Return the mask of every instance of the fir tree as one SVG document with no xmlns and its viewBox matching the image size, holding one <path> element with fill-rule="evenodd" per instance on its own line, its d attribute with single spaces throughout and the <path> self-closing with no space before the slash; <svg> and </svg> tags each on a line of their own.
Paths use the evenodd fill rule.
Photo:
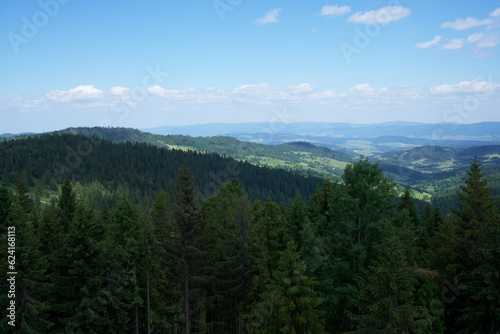
<svg viewBox="0 0 500 334">
<path fill-rule="evenodd" d="M 351 313 L 350 317 L 357 323 L 357 330 L 352 333 L 371 333 L 375 332 L 392 333 L 429 333 L 431 324 L 428 309 L 415 306 L 414 301 L 415 290 L 418 282 L 416 273 L 408 264 L 405 258 L 402 245 L 398 238 L 394 237 L 384 238 L 376 250 L 377 260 L 367 268 L 367 275 L 360 280 L 358 300 L 359 313 Z"/>
<path fill-rule="evenodd" d="M 152 262 L 150 262 L 151 274 L 150 272 L 151 286 L 151 303 L 156 306 L 151 310 L 151 319 L 153 332 L 170 333 L 179 327 L 178 318 L 178 311 L 182 305 L 181 301 L 183 295 L 180 288 L 180 283 L 178 278 L 180 274 L 179 267 L 177 261 L 177 253 L 180 246 L 178 231 L 174 226 L 172 206 L 165 192 L 161 192 L 156 199 L 151 215 L 152 231 L 149 244 Z"/>
<path fill-rule="evenodd" d="M 453 212 L 458 228 L 457 276 L 462 292 L 458 303 L 453 304 L 454 311 L 459 314 L 454 329 L 466 333 L 478 331 L 488 333 L 494 333 L 500 331 L 500 270 L 499 263 L 500 248 L 498 242 L 500 234 L 500 221 L 498 209 L 491 195 L 491 190 L 488 185 L 488 180 L 484 178 L 481 165 L 475 156 L 463 185 L 461 185 L 458 194 L 460 202 L 457 210 Z"/>
<path fill-rule="evenodd" d="M 9 270 L 16 273 L 15 278 L 15 298 L 16 316 L 14 328 L 7 324 L 8 318 L 3 319 L 1 325 L 5 333 L 33 333 L 48 332 L 53 324 L 47 319 L 50 306 L 47 301 L 50 292 L 50 286 L 46 272 L 48 267 L 47 260 L 40 251 L 41 246 L 39 238 L 35 230 L 37 223 L 33 214 L 31 202 L 27 194 L 27 190 L 22 179 L 18 179 L 15 187 L 17 191 L 14 197 L 13 204 L 10 209 L 8 223 L 9 227 L 15 231 L 15 239 L 9 240 L 15 243 L 15 250 L 8 252 L 9 259 L 13 259 L 15 263 Z M 2 301 L 7 301 L 3 296 Z M 4 237 L 5 242 L 9 239 Z"/>
<path fill-rule="evenodd" d="M 397 210 L 400 212 L 407 208 L 408 212 L 408 215 L 412 224 L 415 226 L 413 227 L 418 227 L 419 223 L 419 218 L 417 208 L 415 203 L 412 197 L 411 191 L 407 187 L 400 199 L 400 203 L 398 205 Z"/>
<path fill-rule="evenodd" d="M 266 290 L 261 295 L 261 300 L 253 310 L 250 334 L 251 333 L 318 334 L 323 333 L 323 326 L 322 313 L 319 309 L 320 301 L 315 290 L 316 281 L 306 275 L 306 265 L 299 255 L 295 242 L 290 239 L 285 250 L 281 252 L 278 267 L 273 273 L 273 280 L 266 286 Z"/>
<path fill-rule="evenodd" d="M 179 173 L 177 177 L 177 181 L 174 206 L 173 205 L 174 220 L 179 237 L 178 263 L 180 264 L 180 277 L 183 294 L 184 308 L 184 318 L 185 334 L 191 333 L 201 325 L 199 319 L 201 308 L 200 304 L 202 296 L 202 286 L 206 284 L 206 278 L 203 273 L 204 265 L 203 261 L 204 255 L 204 231 L 200 213 L 197 201 L 198 193 L 198 188 L 195 182 L 195 178 L 191 174 L 186 162 L 179 169 Z"/>
<path fill-rule="evenodd" d="M 3 183 L 3 180 L 0 184 L 0 229 L 1 227 L 0 233 L 4 234 L 7 230 L 6 229 L 10 210 L 12 203 L 12 197 L 10 191 L 7 187 L 4 181 Z"/>
<path fill-rule="evenodd" d="M 217 195 L 204 202 L 202 213 L 207 229 L 211 232 L 207 237 L 207 251 L 210 264 L 210 282 L 207 293 L 208 308 L 207 313 L 207 325 L 215 332 L 223 332 L 228 328 L 233 328 L 235 332 L 245 332 L 245 326 L 242 316 L 248 303 L 248 295 L 250 286 L 248 245 L 249 241 L 249 204 L 237 180 L 232 180 L 220 188 Z"/>
<path fill-rule="evenodd" d="M 382 171 L 377 164 L 372 164 L 367 159 L 361 158 L 357 163 L 346 166 L 343 177 L 345 184 L 334 185 L 331 195 L 329 216 L 318 216 L 304 232 L 307 236 L 303 251 L 312 274 L 319 279 L 318 290 L 323 301 L 323 308 L 326 313 L 325 320 L 326 332 L 340 332 L 352 330 L 354 325 L 346 316 L 347 312 L 357 313 L 353 300 L 358 290 L 355 282 L 362 276 L 366 268 L 374 258 L 374 247 L 387 232 L 390 227 L 389 220 L 392 206 L 391 200 L 394 195 L 394 183 L 384 176 Z"/>
</svg>

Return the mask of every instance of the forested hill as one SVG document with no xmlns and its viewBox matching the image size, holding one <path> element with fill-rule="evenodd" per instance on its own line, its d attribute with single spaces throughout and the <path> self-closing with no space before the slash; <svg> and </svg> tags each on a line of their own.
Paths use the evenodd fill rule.
<svg viewBox="0 0 500 334">
<path fill-rule="evenodd" d="M 309 198 L 321 183 L 321 179 L 316 177 L 306 177 L 282 170 L 259 167 L 213 153 L 201 153 L 178 150 L 169 150 L 144 143 L 134 143 L 128 142 L 116 143 L 95 137 L 66 134 L 47 134 L 39 136 L 7 141 L 0 143 L 0 177 L 10 183 L 14 183 L 20 175 L 30 187 L 40 185 L 43 189 L 48 185 L 60 184 L 67 178 L 87 185 L 96 179 L 105 189 L 114 190 L 121 186 L 129 189 L 131 199 L 146 203 L 151 201 L 161 190 L 172 191 L 179 165 L 186 161 L 197 179 L 202 197 L 207 197 L 224 183 L 234 178 L 238 179 L 245 190 L 252 199 L 266 200 L 269 196 L 276 202 L 289 202 L 299 190 L 304 198 Z"/>
<path fill-rule="evenodd" d="M 346 165 L 355 161 L 354 157 L 346 153 L 305 142 L 289 142 L 278 145 L 273 145 L 252 143 L 225 136 L 207 137 L 194 137 L 182 135 L 157 135 L 129 128 L 110 128 L 96 127 L 90 128 L 80 127 L 78 128 L 70 128 L 55 132 L 59 134 L 63 133 L 78 134 L 103 138 L 116 142 L 126 141 L 147 143 L 161 147 L 207 152 L 212 152 L 222 155 L 230 156 L 238 160 L 246 161 L 256 165 L 297 171 L 305 175 L 323 175 L 330 174 L 341 175 Z"/>
<path fill-rule="evenodd" d="M 403 151 L 395 151 L 373 156 L 372 160 L 389 161 L 405 167 L 409 167 L 424 172 L 437 172 L 455 169 L 455 168 L 466 169 L 470 164 L 475 155 L 485 166 L 492 165 L 498 165 L 500 162 L 500 145 L 483 145 L 480 146 L 460 148 L 436 146 L 425 146 Z"/>
</svg>

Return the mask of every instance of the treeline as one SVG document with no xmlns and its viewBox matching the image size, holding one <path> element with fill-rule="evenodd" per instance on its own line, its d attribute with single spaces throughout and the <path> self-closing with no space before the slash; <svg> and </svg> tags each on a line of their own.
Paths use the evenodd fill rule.
<svg viewBox="0 0 500 334">
<path fill-rule="evenodd" d="M 13 194 L 4 183 L 0 188 L 1 245 L 7 245 L 7 227 L 15 227 L 16 314 L 15 327 L 9 326 L 7 316 L 1 322 L 2 332 L 11 333 L 385 333 L 497 333 L 500 329 L 500 214 L 477 160 L 473 162 L 464 183 L 458 191 L 459 203 L 451 218 L 444 218 L 438 208 L 428 206 L 421 217 L 408 191 L 394 204 L 394 182 L 384 176 L 380 168 L 365 158 L 345 168 L 342 184 L 326 180 L 307 204 L 298 193 L 287 207 L 271 200 L 251 202 L 236 179 L 226 183 L 213 195 L 201 200 L 196 180 L 186 163 L 179 168 L 174 191 L 160 193 L 148 209 L 141 209 L 124 194 L 114 207 L 105 203 L 97 210 L 76 196 L 72 182 L 65 179 L 57 203 L 39 208 L 30 198 L 23 180 L 18 178 Z M 10 302 L 5 292 L 0 298 L 5 311 Z M 1 250 L 4 260 L 8 255 L 6 246 Z M 9 291 L 8 282 L 3 280 L 4 291 Z"/>
</svg>

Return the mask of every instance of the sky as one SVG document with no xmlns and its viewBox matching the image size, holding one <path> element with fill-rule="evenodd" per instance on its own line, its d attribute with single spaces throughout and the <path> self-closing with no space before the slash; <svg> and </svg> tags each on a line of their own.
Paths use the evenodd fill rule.
<svg viewBox="0 0 500 334">
<path fill-rule="evenodd" d="M 432 1 L 428 0 L 353 1 L 203 0 L 190 1 L 138 0 L 19 0 L 0 2 L 0 133 L 43 132 L 79 126 L 119 126 L 140 128 L 211 123 L 270 122 L 299 122 L 303 121 L 328 122 L 377 123 L 390 121 L 443 122 L 470 123 L 500 120 L 500 2 L 479 0 Z"/>
</svg>

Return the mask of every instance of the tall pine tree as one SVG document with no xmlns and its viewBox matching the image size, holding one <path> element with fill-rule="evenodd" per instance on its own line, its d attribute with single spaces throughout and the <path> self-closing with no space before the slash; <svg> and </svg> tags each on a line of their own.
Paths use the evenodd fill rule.
<svg viewBox="0 0 500 334">
<path fill-rule="evenodd" d="M 179 238 L 179 249 L 177 255 L 180 268 L 180 277 L 183 294 L 184 308 L 184 320 L 185 334 L 189 334 L 200 330 L 202 325 L 201 320 L 203 292 L 203 287 L 207 282 L 207 278 L 204 272 L 205 266 L 204 258 L 205 254 L 205 240 L 203 224 L 197 200 L 198 196 L 198 187 L 195 181 L 195 177 L 191 174 L 186 162 L 179 169 L 179 173 L 177 177 L 177 181 L 174 205 L 173 207 L 174 219 Z"/>
</svg>

